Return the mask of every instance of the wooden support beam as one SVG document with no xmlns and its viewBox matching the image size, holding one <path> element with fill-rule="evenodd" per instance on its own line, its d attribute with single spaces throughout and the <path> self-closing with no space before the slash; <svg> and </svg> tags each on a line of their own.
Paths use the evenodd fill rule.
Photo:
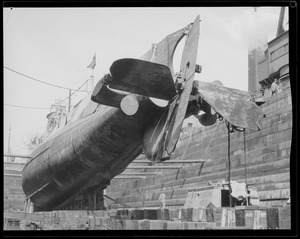
<svg viewBox="0 0 300 239">
<path fill-rule="evenodd" d="M 190 159 L 186 160 L 167 160 L 160 163 L 156 163 L 157 166 L 157 164 L 174 163 L 204 163 L 210 161 L 210 159 Z M 131 163 L 151 163 L 151 161 L 147 160 L 136 160 Z"/>
<path fill-rule="evenodd" d="M 111 180 L 116 179 L 141 179 L 147 177 L 145 176 L 117 176 L 115 177 Z"/>
<path fill-rule="evenodd" d="M 8 154 L 4 154 L 5 157 L 10 157 L 23 158 L 33 158 L 31 156 L 23 155 L 18 155 Z"/>
<path fill-rule="evenodd" d="M 183 167 L 181 166 L 163 166 L 155 165 L 153 166 L 128 166 L 127 169 L 178 169 Z"/>
<path fill-rule="evenodd" d="M 50 182 L 47 183 L 38 189 L 28 196 L 27 195 L 26 199 L 30 199 L 32 196 L 40 191 L 48 185 L 49 185 Z"/>
<path fill-rule="evenodd" d="M 154 173 L 146 172 L 122 172 L 124 173 L 119 174 L 123 176 L 130 175 L 153 175 L 162 174 L 159 172 Z"/>
<path fill-rule="evenodd" d="M 8 218 L 14 219 L 25 220 L 40 221 L 44 221 L 44 214 L 34 213 L 16 212 L 4 211 L 4 218 L 10 219 Z"/>
<path fill-rule="evenodd" d="M 97 191 L 95 190 L 93 190 L 93 210 L 96 210 L 97 204 Z"/>
<path fill-rule="evenodd" d="M 8 162 L 4 162 L 4 166 L 11 166 L 9 165 L 17 166 L 15 165 L 20 166 L 25 166 L 25 163 L 16 163 Z"/>
<path fill-rule="evenodd" d="M 4 176 L 9 176 L 22 177 L 22 174 L 4 174 Z"/>
</svg>

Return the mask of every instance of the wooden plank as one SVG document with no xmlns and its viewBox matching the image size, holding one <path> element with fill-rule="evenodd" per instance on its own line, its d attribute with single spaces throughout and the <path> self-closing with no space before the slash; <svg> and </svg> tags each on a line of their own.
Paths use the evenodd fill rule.
<svg viewBox="0 0 300 239">
<path fill-rule="evenodd" d="M 32 213 L 16 212 L 4 211 L 4 218 L 10 219 L 9 218 L 13 219 L 26 220 L 36 221 L 36 222 L 40 221 L 44 221 L 44 214 L 42 213 Z"/>
<path fill-rule="evenodd" d="M 123 220 L 123 228 L 121 229 L 126 230 L 138 230 L 139 226 L 138 224 L 138 220 Z"/>
<path fill-rule="evenodd" d="M 166 230 L 167 228 L 167 222 L 165 221 L 159 220 L 155 220 L 157 221 L 150 221 L 150 230 Z"/>
<path fill-rule="evenodd" d="M 183 160 L 167 160 L 160 164 L 162 164 L 162 165 L 171 163 L 172 164 L 178 163 L 182 164 L 199 163 L 204 163 L 208 161 L 208 159 L 185 159 Z M 145 163 L 149 164 L 151 162 L 144 160 L 135 160 L 130 164 L 139 163 Z"/>
<path fill-rule="evenodd" d="M 280 207 L 278 208 L 279 220 L 279 229 L 291 229 L 291 209 L 290 205 L 288 205 L 284 207 Z"/>
<path fill-rule="evenodd" d="M 173 166 L 159 165 L 155 164 L 157 165 L 149 166 L 128 166 L 127 169 L 177 169 L 182 168 L 182 166 L 172 165 Z"/>
<path fill-rule="evenodd" d="M 258 192 L 260 200 L 273 199 L 288 199 L 290 196 L 290 189 L 288 188 L 283 188 L 285 189 L 272 190 L 264 191 L 260 191 Z"/>
<path fill-rule="evenodd" d="M 235 212 L 235 208 L 227 208 L 224 207 L 220 208 L 216 208 L 215 210 L 214 217 L 214 221 L 216 225 L 216 226 L 225 227 L 235 227 L 236 225 L 236 219 Z"/>
<path fill-rule="evenodd" d="M 274 190 L 290 188 L 290 183 L 288 180 L 287 182 L 283 182 L 281 183 L 277 182 L 273 182 L 268 184 L 263 184 L 261 185 L 257 184 L 255 185 L 258 191 L 263 191 Z"/>
<path fill-rule="evenodd" d="M 138 222 L 138 230 L 150 230 L 150 221 L 148 220 L 137 220 Z"/>
<path fill-rule="evenodd" d="M 270 229 L 279 229 L 279 217 L 278 208 L 272 207 L 271 208 L 267 208 L 267 228 Z"/>
<path fill-rule="evenodd" d="M 167 230 L 183 230 L 184 228 L 184 223 L 180 222 L 168 221 L 167 224 Z"/>
<path fill-rule="evenodd" d="M 165 208 L 160 208 L 162 209 L 157 209 L 158 215 L 157 219 L 160 220 L 170 220 L 170 216 L 169 209 Z"/>
<path fill-rule="evenodd" d="M 248 226 L 241 226 L 235 227 L 237 226 L 230 227 L 214 226 L 215 227 L 211 227 L 208 229 L 219 230 L 251 230 L 254 229 Z"/>
<path fill-rule="evenodd" d="M 236 224 L 236 226 L 245 226 L 254 229 L 267 229 L 267 209 L 254 206 L 240 206 L 235 208 Z"/>
</svg>

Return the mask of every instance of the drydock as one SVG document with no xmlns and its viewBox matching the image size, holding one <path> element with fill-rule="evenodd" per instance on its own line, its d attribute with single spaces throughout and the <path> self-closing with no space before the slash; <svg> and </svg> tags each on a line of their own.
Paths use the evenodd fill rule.
<svg viewBox="0 0 300 239">
<path fill-rule="evenodd" d="M 156 164 L 154 168 L 142 167 L 153 165 L 141 155 L 129 165 L 124 174 L 114 178 L 104 192 L 104 203 L 106 210 L 99 210 L 100 204 L 96 206 L 96 210 L 92 211 L 84 210 L 84 202 L 88 200 L 82 196 L 71 202 L 62 210 L 46 212 L 23 213 L 25 197 L 20 184 L 20 169 L 14 170 L 6 166 L 4 181 L 4 230 L 85 230 L 88 222 L 88 230 L 137 230 L 232 229 L 291 229 L 291 212 L 289 203 L 290 195 L 290 157 L 292 133 L 292 106 L 290 85 L 288 81 L 281 93 L 268 98 L 265 103 L 260 106 L 266 115 L 261 124 L 262 130 L 258 132 L 252 132 L 246 129 L 245 138 L 243 132 L 234 132 L 230 134 L 230 180 L 240 182 L 246 181 L 251 191 L 252 186 L 257 193 L 251 194 L 253 201 L 257 195 L 260 205 L 229 207 L 226 186 L 229 170 L 228 151 L 228 135 L 224 122 L 220 121 L 209 127 L 195 127 L 188 125 L 183 129 L 178 146 L 170 161 L 177 161 L 186 160 L 187 163 L 166 163 Z M 129 176 L 131 171 L 136 176 Z"/>
<path fill-rule="evenodd" d="M 199 35 L 199 15 L 192 24 L 170 35 L 151 48 L 141 59 L 123 59 L 115 62 L 118 66 L 100 80 L 94 90 L 89 107 L 83 108 L 76 126 L 82 126 L 81 118 L 94 119 L 91 115 L 96 112 L 98 105 L 120 108 L 129 118 L 116 109 L 110 111 L 119 121 L 114 122 L 107 118 L 105 122 L 108 130 L 98 149 L 93 136 L 88 137 L 79 130 L 62 140 L 57 140 L 50 157 L 47 151 L 54 139 L 42 143 L 30 157 L 26 168 L 32 160 L 31 169 L 24 170 L 24 163 L 4 162 L 4 230 L 229 230 L 279 230 L 292 229 L 293 201 L 291 183 L 291 153 L 293 124 L 292 101 L 289 71 L 289 48 L 288 31 L 281 31 L 284 8 L 281 8 L 277 37 L 268 43 L 268 48 L 264 53 L 264 58 L 258 62 L 255 60 L 253 69 L 249 65 L 249 73 L 254 69 L 255 82 L 260 84 L 262 94 L 241 91 L 229 90 L 215 82 L 210 85 L 211 92 L 205 93 L 205 82 L 198 89 L 193 82 L 195 73 L 200 73 L 202 67 L 195 62 Z M 186 46 L 183 56 L 180 73 L 173 76 L 172 60 L 174 51 L 178 43 L 187 33 Z M 159 104 L 150 98 L 164 96 L 166 92 L 170 93 L 168 107 L 168 114 L 163 114 Z M 125 96 L 110 92 L 108 86 L 133 93 Z M 283 83 L 274 95 L 271 91 L 276 78 Z M 183 119 L 193 114 L 198 119 L 195 124 L 187 120 L 182 128 Z M 135 117 L 141 121 L 129 121 L 121 130 L 117 126 L 126 119 Z M 164 85 L 169 81 L 170 87 L 164 90 L 158 78 L 164 72 Z M 139 143 L 139 137 L 132 137 L 143 131 L 143 148 Z M 84 125 L 86 132 L 97 132 L 90 129 L 94 123 Z M 102 170 L 95 168 L 96 160 L 103 164 Z M 57 153 L 66 152 L 67 147 L 71 151 L 59 158 Z M 263 112 L 259 125 L 255 116 Z M 160 115 L 149 119 L 147 112 Z M 142 115 L 138 108 L 141 101 L 148 103 L 142 104 Z M 103 152 L 102 147 L 107 150 L 102 159 L 98 157 Z M 136 81 L 145 87 L 133 87 Z M 54 164 L 44 170 L 52 158 Z M 126 138 L 128 144 L 124 144 L 124 135 L 131 136 Z M 141 122 L 135 133 L 136 122 Z M 77 148 L 71 144 L 78 140 Z M 193 111 L 192 103 L 198 103 Z M 144 114 L 149 121 L 145 125 Z M 120 153 L 121 159 L 111 147 Z M 117 78 L 127 74 L 131 77 Z M 127 69 L 134 65 L 133 72 Z M 199 114 L 200 110 L 205 112 L 204 116 Z M 59 164 L 70 160 L 70 164 Z M 162 88 L 165 92 L 156 92 Z M 197 98 L 193 93 L 196 88 Z M 122 136 L 122 130 L 127 131 Z M 137 97 L 140 93 L 144 97 Z M 209 101 L 211 94 L 213 101 Z"/>
</svg>

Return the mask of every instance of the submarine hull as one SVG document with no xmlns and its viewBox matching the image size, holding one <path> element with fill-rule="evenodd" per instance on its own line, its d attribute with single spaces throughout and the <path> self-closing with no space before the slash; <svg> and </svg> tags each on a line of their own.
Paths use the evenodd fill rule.
<svg viewBox="0 0 300 239">
<path fill-rule="evenodd" d="M 22 186 L 25 194 L 39 211 L 43 211 L 56 209 L 86 186 L 93 177 L 97 174 L 97 178 L 99 186 L 106 187 L 111 179 L 126 169 L 127 165 L 135 159 L 142 151 L 142 147 L 141 138 L 147 125 L 155 120 L 155 115 L 160 115 L 162 109 L 154 105 L 150 100 L 145 100 L 141 105 L 137 113 L 133 116 L 129 116 L 125 114 L 118 108 L 103 106 L 104 110 L 97 111 L 93 114 L 79 120 L 66 126 L 37 148 L 32 152 L 32 159 L 25 165 L 22 175 Z M 154 112 L 149 117 L 145 118 L 144 116 L 146 112 Z"/>
</svg>

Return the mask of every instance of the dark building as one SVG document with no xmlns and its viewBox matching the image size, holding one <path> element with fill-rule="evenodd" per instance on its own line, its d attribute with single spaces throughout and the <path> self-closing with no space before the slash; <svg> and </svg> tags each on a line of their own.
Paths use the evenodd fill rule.
<svg viewBox="0 0 300 239">
<path fill-rule="evenodd" d="M 289 31 L 287 30 L 277 37 L 268 43 L 268 47 L 265 51 L 264 58 L 258 61 L 257 64 L 258 82 L 261 86 L 265 99 L 271 96 L 270 88 L 275 79 L 279 79 L 282 83 L 284 88 L 290 82 L 289 75 Z"/>
<path fill-rule="evenodd" d="M 288 11 L 285 7 L 281 7 L 278 23 L 277 29 L 277 33 L 275 38 L 267 43 L 263 48 L 259 47 L 248 51 L 248 89 L 251 94 L 256 98 L 260 98 L 262 95 L 265 99 L 271 96 L 271 86 L 275 79 L 279 79 L 282 84 L 282 88 L 288 87 L 290 82 L 289 79 L 289 44 L 288 15 Z"/>
</svg>

